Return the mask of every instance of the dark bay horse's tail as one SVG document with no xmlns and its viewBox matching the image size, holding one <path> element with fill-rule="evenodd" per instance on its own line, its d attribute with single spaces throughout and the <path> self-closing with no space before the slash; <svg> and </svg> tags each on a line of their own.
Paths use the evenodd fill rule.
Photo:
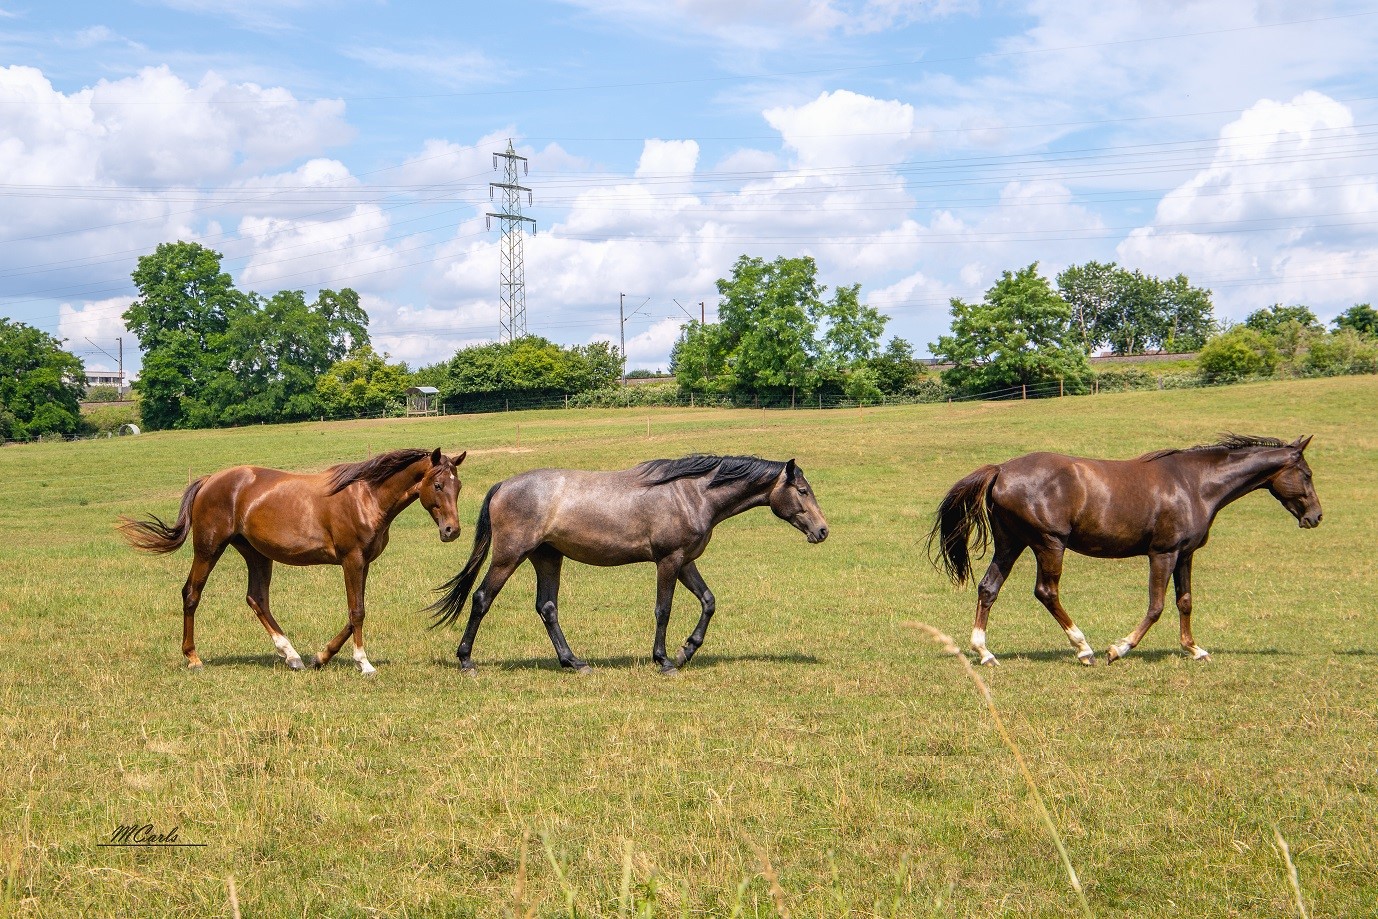
<svg viewBox="0 0 1378 919">
<path fill-rule="evenodd" d="M 498 483 L 491 488 L 485 497 L 476 523 L 473 549 L 470 557 L 464 568 L 437 590 L 444 591 L 444 596 L 426 609 L 434 613 L 431 628 L 453 624 L 462 614 L 464 605 L 476 581 L 490 550 L 492 535 L 489 507 L 491 501 L 502 483 Z"/>
<path fill-rule="evenodd" d="M 956 586 L 964 585 L 971 576 L 971 560 L 974 551 L 969 545 L 973 529 L 975 533 L 974 553 L 977 558 L 984 554 L 989 542 L 989 518 L 986 501 L 989 490 L 1000 469 L 995 464 L 981 467 L 956 483 L 943 499 L 935 516 L 935 521 L 927 540 L 928 554 L 934 565 L 942 568 Z M 934 557 L 934 542 L 938 543 L 938 558 Z"/>
<path fill-rule="evenodd" d="M 174 525 L 170 526 L 157 516 L 149 515 L 147 520 L 139 520 L 122 515 L 119 529 L 124 537 L 134 548 L 158 554 L 170 553 L 178 549 L 185 541 L 191 529 L 191 510 L 195 497 L 209 476 L 204 476 L 191 483 L 184 492 L 178 516 Z"/>
</svg>

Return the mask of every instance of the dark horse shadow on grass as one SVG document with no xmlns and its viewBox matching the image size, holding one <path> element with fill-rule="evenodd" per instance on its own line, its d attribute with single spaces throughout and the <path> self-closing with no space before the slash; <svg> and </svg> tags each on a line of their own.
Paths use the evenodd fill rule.
<svg viewBox="0 0 1378 919">
<path fill-rule="evenodd" d="M 1042 662 L 1066 660 L 1065 652 L 1045 649 L 1037 650 L 1006 652 L 1004 656 L 1012 659 Z M 1139 650 L 1136 656 L 1149 661 L 1158 661 L 1175 658 L 1190 659 L 1182 650 L 1171 648 Z M 1260 648 L 1256 649 L 1227 649 L 1232 654 L 1262 656 L 1297 656 L 1298 652 L 1281 650 L 1276 648 Z"/>
<path fill-rule="evenodd" d="M 265 654 L 234 654 L 205 659 L 204 663 L 212 667 L 223 666 L 255 666 L 269 669 L 288 666 L 281 657 L 271 653 Z M 375 666 L 387 666 L 392 662 L 385 658 L 379 658 L 372 661 Z"/>
<path fill-rule="evenodd" d="M 824 663 L 823 659 L 811 654 L 789 653 L 746 653 L 742 654 L 700 654 L 695 656 L 696 666 L 716 666 L 735 663 L 754 662 L 777 664 L 818 665 Z M 598 658 L 588 658 L 584 662 L 596 668 L 617 669 L 629 669 L 654 665 L 653 660 L 645 656 L 627 655 L 617 655 Z M 493 665 L 498 669 L 506 671 L 529 670 L 559 670 L 563 667 L 557 660 L 553 661 L 546 657 L 530 657 L 497 662 Z M 447 657 L 435 657 L 431 661 L 438 666 L 453 669 L 453 662 Z"/>
</svg>

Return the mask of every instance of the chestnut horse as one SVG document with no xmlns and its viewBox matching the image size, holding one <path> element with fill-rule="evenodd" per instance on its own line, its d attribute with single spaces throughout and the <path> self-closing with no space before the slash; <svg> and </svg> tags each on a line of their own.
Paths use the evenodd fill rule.
<svg viewBox="0 0 1378 919">
<path fill-rule="evenodd" d="M 195 555 L 182 593 L 184 617 L 183 652 L 191 669 L 203 667 L 194 644 L 194 617 L 205 582 L 227 546 L 233 546 L 245 559 L 248 569 L 247 602 L 267 631 L 280 655 L 293 670 L 304 669 L 303 661 L 269 611 L 269 592 L 273 561 L 296 566 L 331 564 L 343 567 L 348 607 L 348 624 L 314 657 L 313 666 L 322 667 L 337 653 L 347 638 L 353 635 L 355 661 L 364 675 L 376 673 L 364 652 L 364 593 L 369 566 L 387 547 L 391 521 L 418 498 L 437 525 L 442 542 L 450 542 L 460 534 L 456 504 L 461 485 L 456 470 L 467 453 L 449 459 L 438 448 L 431 452 L 413 449 L 384 453 L 364 461 L 337 465 L 317 474 L 301 474 L 244 465 L 201 477 L 186 488 L 176 522 L 170 526 L 154 515 L 143 521 L 124 517 L 120 530 L 133 547 L 156 553 L 175 552 L 191 534 Z"/>
<path fill-rule="evenodd" d="M 471 613 L 456 654 L 464 671 L 475 670 L 470 654 L 479 625 L 502 587 L 521 563 L 529 559 L 537 575 L 536 607 L 563 668 L 587 673 L 589 666 L 571 652 L 558 622 L 557 602 L 561 567 L 566 556 L 584 564 L 610 566 L 649 561 L 657 566 L 656 629 L 652 660 L 667 674 L 688 663 L 703 642 L 716 602 L 694 563 L 705 550 L 716 524 L 750 509 L 768 505 L 774 514 L 806 534 L 809 543 L 821 543 L 828 535 L 828 526 L 808 483 L 793 459 L 783 462 L 737 456 L 692 455 L 681 459 L 652 460 L 628 470 L 609 472 L 543 469 L 526 472 L 492 486 L 485 499 L 476 524 L 473 553 L 465 567 L 440 589 L 446 595 L 432 606 L 436 626 L 456 622 L 491 547 L 494 558 L 481 585 L 474 593 Z M 665 643 L 676 579 L 701 601 L 701 617 L 673 663 L 667 658 Z"/>
<path fill-rule="evenodd" d="M 1149 556 L 1149 603 L 1146 616 L 1130 635 L 1112 644 L 1106 653 L 1110 663 L 1130 653 L 1161 615 L 1169 575 L 1174 579 L 1182 648 L 1196 660 L 1209 660 L 1209 653 L 1195 642 L 1191 629 L 1191 571 L 1194 552 L 1205 545 L 1215 516 L 1225 505 L 1264 487 L 1308 530 L 1320 524 L 1322 514 L 1304 454 L 1310 435 L 1288 444 L 1273 438 L 1226 435 L 1219 443 L 1158 451 L 1125 461 L 1088 459 L 1036 452 L 1000 464 L 983 466 L 954 485 L 942 501 L 928 539 L 930 558 L 937 539 L 941 565 L 956 585 L 963 585 L 972 574 L 968 541 L 974 529 L 978 557 L 993 536 L 995 554 L 980 584 L 971 644 L 983 664 L 999 663 L 986 646 L 987 616 L 1014 564 L 1026 548 L 1032 548 L 1038 567 L 1035 595 L 1065 631 L 1083 664 L 1094 664 L 1094 650 L 1059 602 L 1059 582 L 1066 548 L 1099 559 Z"/>
</svg>

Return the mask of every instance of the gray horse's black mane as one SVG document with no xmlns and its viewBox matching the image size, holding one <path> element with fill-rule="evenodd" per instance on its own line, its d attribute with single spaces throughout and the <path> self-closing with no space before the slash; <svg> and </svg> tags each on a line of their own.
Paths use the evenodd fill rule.
<svg viewBox="0 0 1378 919">
<path fill-rule="evenodd" d="M 333 495 L 354 483 L 360 481 L 376 486 L 389 479 L 421 458 L 431 455 L 431 451 L 420 449 L 402 449 L 381 454 L 359 462 L 340 464 L 329 468 L 328 494 Z"/>
<path fill-rule="evenodd" d="M 1148 453 L 1139 458 L 1144 461 L 1150 461 L 1176 454 L 1190 452 L 1213 451 L 1228 452 L 1256 447 L 1277 448 L 1288 446 L 1278 438 L 1238 434 L 1226 432 L 1221 434 L 1221 440 L 1215 443 L 1197 445 L 1185 448 L 1177 448 L 1161 450 Z"/>
<path fill-rule="evenodd" d="M 640 464 L 638 468 L 646 486 L 663 484 L 683 478 L 696 477 L 712 473 L 713 477 L 706 487 L 713 488 L 743 481 L 753 484 L 765 484 L 776 479 L 787 463 L 750 456 L 721 456 L 709 454 L 692 454 L 678 459 L 657 459 Z"/>
</svg>

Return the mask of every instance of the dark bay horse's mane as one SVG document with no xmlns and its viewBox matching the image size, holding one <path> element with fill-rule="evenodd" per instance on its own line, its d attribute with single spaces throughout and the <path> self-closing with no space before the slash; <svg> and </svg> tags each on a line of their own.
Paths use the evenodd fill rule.
<svg viewBox="0 0 1378 919">
<path fill-rule="evenodd" d="M 1140 461 L 1149 462 L 1168 456 L 1189 452 L 1214 451 L 1228 452 L 1255 447 L 1278 448 L 1286 446 L 1282 441 L 1276 438 L 1237 434 L 1226 432 L 1221 435 L 1221 440 L 1215 443 L 1195 445 L 1191 447 L 1160 450 L 1145 454 L 1138 458 Z"/>
<path fill-rule="evenodd" d="M 752 456 L 721 456 L 709 454 L 693 454 L 677 459 L 660 459 L 648 461 L 637 466 L 645 486 L 665 484 L 683 478 L 696 477 L 712 473 L 713 477 L 707 487 L 711 489 L 741 481 L 746 481 L 752 484 L 764 484 L 777 478 L 787 464 Z"/>
<path fill-rule="evenodd" d="M 423 457 L 430 455 L 430 451 L 419 449 L 400 449 L 375 456 L 363 461 L 336 465 L 329 469 L 328 494 L 333 495 L 354 483 L 361 481 L 374 486 L 379 485 Z"/>
</svg>

